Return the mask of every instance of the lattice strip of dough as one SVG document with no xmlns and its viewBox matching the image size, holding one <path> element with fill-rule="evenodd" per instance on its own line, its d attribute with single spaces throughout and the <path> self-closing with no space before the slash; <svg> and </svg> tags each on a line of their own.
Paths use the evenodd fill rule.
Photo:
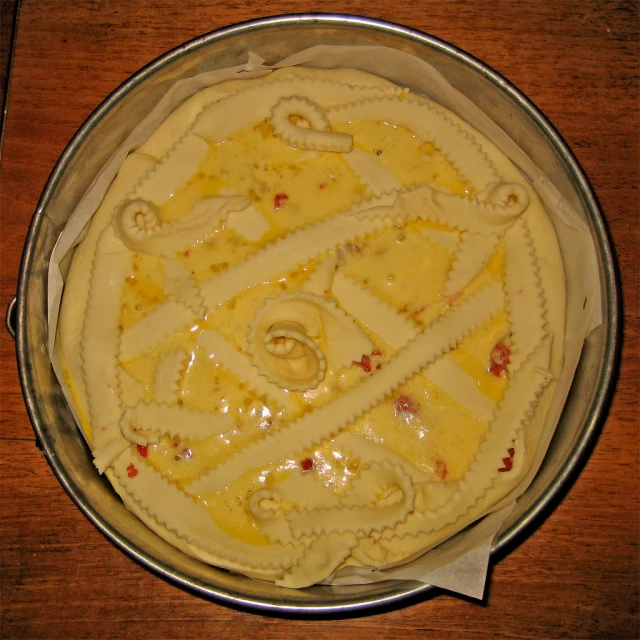
<svg viewBox="0 0 640 640">
<path fill-rule="evenodd" d="M 403 185 L 393 172 L 388 169 L 372 156 L 366 152 L 360 149 L 354 148 L 350 152 L 343 155 L 343 157 L 359 176 L 362 182 L 369 187 L 372 192 L 378 196 L 386 192 L 403 189 Z"/>
<path fill-rule="evenodd" d="M 493 282 L 468 300 L 457 305 L 409 343 L 378 371 L 333 401 L 298 419 L 283 430 L 249 446 L 196 481 L 193 486 L 194 491 L 205 493 L 215 490 L 247 469 L 263 467 L 291 452 L 300 451 L 330 437 L 381 400 L 409 377 L 429 364 L 460 341 L 474 328 L 494 315 L 503 306 L 503 293 L 500 286 Z"/>
<path fill-rule="evenodd" d="M 143 399 L 145 389 L 143 385 L 120 367 L 118 373 L 119 377 L 121 396 L 122 401 L 125 407 L 132 407 Z"/>
<path fill-rule="evenodd" d="M 196 342 L 197 348 L 202 348 L 209 357 L 213 357 L 250 386 L 274 401 L 280 406 L 288 410 L 295 410 L 296 404 L 289 392 L 268 381 L 252 364 L 247 356 L 237 351 L 237 349 L 216 332 L 212 330 L 206 330 L 197 335 Z"/>
<path fill-rule="evenodd" d="M 223 434 L 230 430 L 233 425 L 233 419 L 230 415 L 217 412 L 204 412 L 187 409 L 177 405 L 169 406 L 155 402 L 147 403 L 141 402 L 136 405 L 125 410 L 121 425 L 122 432 L 128 436 L 132 433 L 138 437 L 129 439 L 139 444 L 148 444 L 157 443 L 162 435 L 178 436 L 182 439 L 194 440 L 208 438 Z M 153 432 L 147 437 L 148 432 Z"/>
<path fill-rule="evenodd" d="M 206 308 L 202 297 L 193 277 L 188 269 L 178 260 L 163 259 L 162 262 L 164 273 L 164 281 L 163 290 L 169 299 L 175 300 L 194 312 L 197 317 L 203 317 L 206 312 Z"/>
<path fill-rule="evenodd" d="M 201 291 L 207 307 L 211 309 L 246 289 L 269 280 L 286 271 L 340 244 L 383 228 L 392 222 L 383 220 L 362 220 L 338 214 L 319 222 L 300 229 L 282 238 L 251 255 L 244 261 L 217 275 L 201 285 Z"/>
<path fill-rule="evenodd" d="M 242 567 L 260 568 L 279 567 L 286 569 L 299 559 L 303 552 L 303 547 L 273 545 L 269 546 L 255 546 L 244 543 L 226 534 L 217 526 L 203 506 L 156 471 L 136 454 L 130 446 L 113 463 L 113 471 L 121 486 L 142 510 L 157 523 L 184 540 L 198 548 L 223 558 L 230 559 Z"/>
<path fill-rule="evenodd" d="M 177 395 L 180 389 L 179 385 L 186 365 L 187 355 L 183 349 L 178 349 L 162 355 L 157 360 L 153 386 L 153 398 L 156 403 L 170 405 L 174 404 L 177 400 Z"/>
<path fill-rule="evenodd" d="M 461 240 L 444 288 L 444 295 L 452 296 L 460 292 L 479 275 L 489 262 L 495 252 L 499 240 L 498 236 L 484 236 L 463 231 L 461 235 Z"/>
<path fill-rule="evenodd" d="M 326 111 L 331 125 L 349 121 L 363 121 L 386 122 L 406 128 L 422 141 L 431 141 L 475 188 L 481 192 L 489 183 L 501 179 L 489 158 L 476 141 L 468 132 L 463 130 L 438 108 L 434 104 L 415 97 L 399 99 L 395 97 L 381 97 L 335 107 Z"/>
<path fill-rule="evenodd" d="M 153 309 L 137 323 L 123 330 L 121 336 L 121 344 L 120 359 L 125 362 L 131 360 L 143 352 L 152 348 L 178 331 L 184 328 L 195 321 L 196 317 L 193 311 L 173 299 L 161 304 Z"/>
<path fill-rule="evenodd" d="M 535 254 L 526 223 L 522 219 L 505 233 L 505 252 L 506 256 L 505 277 L 506 306 L 510 323 L 512 338 L 512 346 L 508 368 L 509 374 L 513 375 L 527 358 L 542 341 L 546 335 L 545 322 L 545 302 L 544 295 L 540 282 Z"/>
<path fill-rule="evenodd" d="M 113 227 L 107 227 L 100 236 L 97 244 L 85 317 L 81 346 L 84 376 L 92 427 L 92 447 L 95 464 L 101 474 L 128 445 L 118 426 L 122 411 L 118 370 L 118 350 L 120 343 L 119 320 L 122 294 L 126 277 L 132 272 L 132 255 L 117 237 Z"/>
</svg>

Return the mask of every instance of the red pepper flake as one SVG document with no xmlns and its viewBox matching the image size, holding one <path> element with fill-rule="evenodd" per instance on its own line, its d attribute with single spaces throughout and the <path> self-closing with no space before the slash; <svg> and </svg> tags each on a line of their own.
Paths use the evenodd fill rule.
<svg viewBox="0 0 640 640">
<path fill-rule="evenodd" d="M 374 356 L 381 356 L 382 354 L 381 350 L 375 349 L 372 353 L 371 355 Z"/>
<path fill-rule="evenodd" d="M 408 396 L 402 395 L 394 398 L 395 414 L 396 416 L 401 415 L 415 415 L 418 409 L 418 405 Z"/>
<path fill-rule="evenodd" d="M 138 470 L 133 463 L 130 463 L 127 468 L 127 473 L 129 478 L 133 478 L 137 476 L 139 472 Z"/>
<path fill-rule="evenodd" d="M 289 199 L 288 195 L 284 193 L 277 193 L 274 197 L 274 210 L 279 210 L 282 205 Z"/>
<path fill-rule="evenodd" d="M 502 342 L 498 342 L 494 347 L 490 354 L 490 361 L 489 372 L 498 377 L 506 376 L 509 373 L 507 368 L 510 362 L 510 348 Z"/>
<path fill-rule="evenodd" d="M 361 361 L 357 362 L 354 361 L 354 364 L 361 367 L 365 373 L 367 373 L 371 372 L 372 368 L 371 367 L 371 360 L 370 356 L 366 355 L 363 355 Z"/>
<path fill-rule="evenodd" d="M 300 465 L 301 467 L 305 472 L 311 470 L 313 467 L 313 460 L 309 458 L 305 458 L 300 461 Z"/>
<path fill-rule="evenodd" d="M 509 457 L 503 458 L 504 467 L 498 469 L 499 472 L 506 472 L 510 471 L 513 467 L 513 459 L 515 451 L 514 448 L 509 448 L 508 451 Z"/>
<path fill-rule="evenodd" d="M 148 446 L 146 445 L 139 445 L 138 443 L 137 447 L 138 453 L 142 458 L 147 458 L 149 454 L 148 453 Z"/>
<path fill-rule="evenodd" d="M 324 190 L 327 186 L 327 183 L 325 182 L 323 182 L 319 184 L 319 188 L 320 190 Z"/>
<path fill-rule="evenodd" d="M 447 466 L 445 462 L 441 460 L 437 460 L 435 464 L 435 471 L 436 475 L 439 479 L 444 481 L 446 478 L 448 470 L 447 471 Z"/>
<path fill-rule="evenodd" d="M 420 314 L 424 311 L 429 307 L 429 304 L 427 304 L 418 309 L 419 310 L 414 311 L 412 315 L 416 316 Z"/>
</svg>

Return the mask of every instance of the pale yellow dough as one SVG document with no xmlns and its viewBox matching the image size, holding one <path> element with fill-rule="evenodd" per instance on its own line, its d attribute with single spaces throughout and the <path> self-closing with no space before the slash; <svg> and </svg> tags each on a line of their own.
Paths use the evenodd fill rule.
<svg viewBox="0 0 640 640">
<path fill-rule="evenodd" d="M 550 218 L 524 176 L 486 139 L 448 111 L 385 80 L 359 71 L 289 68 L 252 80 L 225 82 L 201 91 L 179 107 L 121 167 L 74 256 L 61 303 L 58 345 L 81 425 L 94 450 L 95 462 L 132 512 L 167 542 L 207 563 L 295 589 L 325 580 L 346 564 L 383 568 L 407 562 L 469 525 L 510 492 L 530 467 L 563 361 L 565 286 L 561 256 Z"/>
</svg>

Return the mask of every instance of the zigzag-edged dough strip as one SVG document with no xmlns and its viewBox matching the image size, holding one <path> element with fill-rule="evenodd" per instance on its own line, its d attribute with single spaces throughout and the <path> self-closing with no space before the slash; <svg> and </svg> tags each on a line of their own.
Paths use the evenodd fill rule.
<svg viewBox="0 0 640 640">
<path fill-rule="evenodd" d="M 545 324 L 545 301 L 540 282 L 535 254 L 526 223 L 522 219 L 505 233 L 505 250 L 506 258 L 504 279 L 506 298 L 506 306 L 510 323 L 512 338 L 512 346 L 508 368 L 510 375 L 514 374 L 526 359 L 542 341 L 546 335 Z"/>
<path fill-rule="evenodd" d="M 130 446 L 113 462 L 113 471 L 123 489 L 148 516 L 174 534 L 203 551 L 234 561 L 243 567 L 260 568 L 282 568 L 286 569 L 299 559 L 303 551 L 303 547 L 261 546 L 248 545 L 224 533 L 214 522 L 204 507 L 144 462 Z"/>
<path fill-rule="evenodd" d="M 197 171 L 209 152 L 209 146 L 206 140 L 188 131 L 174 146 L 154 168 L 142 178 L 133 190 L 131 199 L 139 198 L 153 203 L 157 206 L 161 206 L 171 198 L 180 188 L 184 186 Z"/>
<path fill-rule="evenodd" d="M 356 546 L 357 540 L 355 535 L 347 533 L 345 534 L 333 534 L 320 536 L 311 545 L 299 561 L 284 574 L 283 578 L 275 581 L 275 585 L 291 588 L 304 588 L 322 581 L 329 577 L 340 564 L 350 553 L 352 548 Z"/>
<path fill-rule="evenodd" d="M 271 279 L 284 272 L 340 244 L 383 228 L 391 224 L 389 220 L 362 220 L 339 213 L 321 221 L 298 230 L 282 238 L 251 255 L 244 261 L 213 277 L 201 285 L 201 291 L 207 307 L 211 309 L 244 290 Z"/>
<path fill-rule="evenodd" d="M 164 273 L 164 279 L 163 290 L 169 299 L 175 300 L 194 312 L 197 317 L 203 317 L 206 311 L 204 301 L 192 275 L 182 262 L 175 260 L 171 260 L 164 258 L 162 261 Z"/>
<path fill-rule="evenodd" d="M 292 95 L 306 97 L 321 106 L 342 103 L 367 98 L 385 93 L 397 96 L 402 90 L 398 88 L 364 87 L 343 84 L 339 82 L 298 78 L 288 78 L 250 87 L 222 99 L 204 108 L 196 118 L 192 127 L 193 133 L 213 143 L 220 142 L 236 133 L 250 128 L 268 119 L 272 108 L 283 96 Z"/>
<path fill-rule="evenodd" d="M 153 398 L 156 403 L 170 405 L 174 404 L 177 400 L 177 395 L 180 389 L 179 385 L 182 377 L 188 355 L 183 349 L 178 349 L 167 353 L 159 357 L 156 365 L 153 387 Z"/>
<path fill-rule="evenodd" d="M 419 333 L 419 329 L 411 322 L 399 314 L 379 298 L 351 279 L 337 271 L 331 291 L 343 308 L 360 322 L 366 325 L 385 342 L 394 349 L 402 348 Z M 447 354 L 446 355 L 426 368 L 425 375 L 428 379 L 472 412 L 481 420 L 491 420 L 496 405 L 478 389 L 476 381 L 457 365 Z"/>
<path fill-rule="evenodd" d="M 155 346 L 165 339 L 195 320 L 196 316 L 192 310 L 187 308 L 175 300 L 171 300 L 156 307 L 135 324 L 123 330 L 121 336 L 120 360 L 125 362 L 131 360 L 141 353 Z"/>
<path fill-rule="evenodd" d="M 395 350 L 399 349 L 405 345 L 419 333 L 419 329 L 386 303 L 366 290 L 363 286 L 339 271 L 335 273 L 331 289 L 331 293 L 338 302 L 340 306 L 361 323 L 369 328 L 387 344 Z"/>
<path fill-rule="evenodd" d="M 483 421 L 491 421 L 496 409 L 496 403 L 482 393 L 478 388 L 476 380 L 461 368 L 447 355 L 430 365 L 425 371 L 425 376 L 459 403 L 468 409 L 479 419 Z"/>
<path fill-rule="evenodd" d="M 373 193 L 378 196 L 386 192 L 402 189 L 403 185 L 393 172 L 385 167 L 371 155 L 360 149 L 354 148 L 348 153 L 342 156 L 360 177 L 361 181 L 370 188 Z"/>
<path fill-rule="evenodd" d="M 249 205 L 250 199 L 244 196 L 217 196 L 198 201 L 181 219 L 171 222 L 161 222 L 161 210 L 152 203 L 141 199 L 125 200 L 116 211 L 114 224 L 123 242 L 132 250 L 154 255 L 162 255 L 169 258 L 174 257 L 178 252 L 203 240 L 217 229 L 230 212 L 244 209 Z"/>
<path fill-rule="evenodd" d="M 317 266 L 315 270 L 304 283 L 303 290 L 318 296 L 323 296 L 327 294 L 332 286 L 332 282 L 336 272 L 337 258 L 335 251 L 330 251 L 328 257 Z"/>
<path fill-rule="evenodd" d="M 431 242 L 435 243 L 447 250 L 452 254 L 456 253 L 460 240 L 460 235 L 454 230 L 443 231 L 435 229 L 424 228 L 420 230 L 420 234 Z"/>
<path fill-rule="evenodd" d="M 133 406 L 142 400 L 145 389 L 143 385 L 120 367 L 118 372 L 119 378 L 122 403 L 125 407 L 129 407 Z"/>
<path fill-rule="evenodd" d="M 84 378 L 92 427 L 92 449 L 96 466 L 101 474 L 127 446 L 118 426 L 122 411 L 118 370 L 119 322 L 121 299 L 125 281 L 132 269 L 132 255 L 117 237 L 114 228 L 109 226 L 102 233 L 98 241 L 94 260 L 81 344 Z"/>
<path fill-rule="evenodd" d="M 194 440 L 208 438 L 224 434 L 233 427 L 233 419 L 230 415 L 217 412 L 206 412 L 191 410 L 178 405 L 169 406 L 155 402 L 148 403 L 140 402 L 135 407 L 125 409 L 121 427 L 124 433 L 137 432 L 154 432 L 157 437 L 148 442 L 137 442 L 141 444 L 148 444 L 158 442 L 161 435 L 178 436 L 182 439 Z"/>
<path fill-rule="evenodd" d="M 484 236 L 463 231 L 461 235 L 461 240 L 444 288 L 444 295 L 452 296 L 463 290 L 469 283 L 473 281 L 486 266 L 495 252 L 499 240 L 498 236 Z"/>
<path fill-rule="evenodd" d="M 519 183 L 506 183 L 493 187 L 494 190 L 512 189 L 517 195 L 517 200 L 511 205 L 494 204 L 490 198 L 484 200 L 472 199 L 435 190 L 425 184 L 399 193 L 392 206 L 376 206 L 354 213 L 348 212 L 344 215 L 355 215 L 360 218 L 373 219 L 391 217 L 404 221 L 420 219 L 424 221 L 436 222 L 461 231 L 467 231 L 485 236 L 500 235 L 525 211 L 529 203 L 528 194 Z"/>
<path fill-rule="evenodd" d="M 476 326 L 492 317 L 502 307 L 504 295 L 499 285 L 492 283 L 467 300 L 453 307 L 447 314 L 436 321 L 402 349 L 376 373 L 366 378 L 357 386 L 349 390 L 332 402 L 302 416 L 283 430 L 250 445 L 194 482 L 193 492 L 206 493 L 217 489 L 231 478 L 238 477 L 245 469 L 258 468 L 269 464 L 290 452 L 303 450 L 335 434 L 381 400 L 409 377 L 429 364 L 444 352 L 452 348 Z"/>
<path fill-rule="evenodd" d="M 227 218 L 227 227 L 251 241 L 257 241 L 268 231 L 270 227 L 269 223 L 262 213 L 252 204 L 244 209 L 230 212 Z"/>
<path fill-rule="evenodd" d="M 302 535 L 314 535 L 351 532 L 355 534 L 366 535 L 375 530 L 379 532 L 386 528 L 391 528 L 404 521 L 413 508 L 415 494 L 410 476 L 403 472 L 402 467 L 384 463 L 371 463 L 370 469 L 362 471 L 353 484 L 357 486 L 356 493 L 370 495 L 375 506 L 339 506 L 331 508 L 321 508 L 309 511 L 292 510 L 287 517 L 296 540 Z M 398 488 L 402 493 L 402 500 L 391 505 L 376 506 L 376 493 L 387 487 Z"/>
<path fill-rule="evenodd" d="M 469 468 L 460 482 L 453 499 L 448 501 L 441 509 L 420 513 L 416 511 L 409 515 L 405 523 L 399 524 L 395 532 L 383 532 L 383 538 L 414 536 L 422 532 L 437 531 L 466 514 L 485 494 L 501 473 L 497 470 L 502 466 L 502 459 L 513 441 L 528 422 L 537 404 L 540 395 L 552 377 L 548 369 L 550 363 L 551 341 L 546 339 L 530 356 L 511 381 L 502 400 L 498 405 L 492 425 Z"/>
<path fill-rule="evenodd" d="M 274 401 L 280 406 L 288 410 L 295 410 L 297 405 L 288 392 L 269 382 L 264 376 L 260 375 L 247 356 L 241 353 L 232 345 L 216 332 L 212 330 L 204 330 L 196 337 L 196 346 L 203 349 L 209 357 L 213 357 L 250 386 Z"/>
<path fill-rule="evenodd" d="M 385 122 L 406 128 L 422 141 L 432 141 L 435 145 L 459 171 L 463 177 L 470 181 L 477 190 L 483 190 L 489 183 L 501 179 L 491 161 L 474 138 L 451 120 L 446 114 L 431 103 L 416 97 L 411 97 L 400 99 L 396 97 L 383 97 L 365 100 L 328 109 L 327 114 L 331 125 L 349 121 L 366 121 Z"/>
</svg>

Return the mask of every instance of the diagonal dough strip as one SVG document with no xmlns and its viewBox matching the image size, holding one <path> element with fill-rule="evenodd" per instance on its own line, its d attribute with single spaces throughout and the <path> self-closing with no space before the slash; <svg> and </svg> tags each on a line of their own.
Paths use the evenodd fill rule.
<svg viewBox="0 0 640 640">
<path fill-rule="evenodd" d="M 158 360 L 154 377 L 153 390 L 153 398 L 156 403 L 170 405 L 174 404 L 177 400 L 177 394 L 179 390 L 179 385 L 186 363 L 188 357 L 186 352 L 182 349 L 178 349 L 162 355 Z"/>
<path fill-rule="evenodd" d="M 209 310 L 244 290 L 266 281 L 348 240 L 376 231 L 392 224 L 390 220 L 379 219 L 375 220 L 361 220 L 340 213 L 320 222 L 303 228 L 281 239 L 250 256 L 243 262 L 216 276 L 201 285 L 201 293 Z"/>
<path fill-rule="evenodd" d="M 499 240 L 498 236 L 487 236 L 465 232 L 461 236 L 461 240 L 444 289 L 444 295 L 452 296 L 460 292 L 482 272 L 494 254 Z"/>
<path fill-rule="evenodd" d="M 185 307 L 176 301 L 171 300 L 156 307 L 138 322 L 122 331 L 121 338 L 121 360 L 125 362 L 131 360 L 144 351 L 153 347 L 194 321 L 197 317 L 192 310 Z"/>
<path fill-rule="evenodd" d="M 405 380 L 432 362 L 459 342 L 476 326 L 492 317 L 503 306 L 504 296 L 501 287 L 493 282 L 468 300 L 457 305 L 403 348 L 379 371 L 333 401 L 298 419 L 288 427 L 242 450 L 232 458 L 198 479 L 188 488 L 192 493 L 205 494 L 218 489 L 248 469 L 262 467 L 282 458 L 290 452 L 300 451 L 334 435 L 364 412 L 379 402 Z"/>
</svg>

